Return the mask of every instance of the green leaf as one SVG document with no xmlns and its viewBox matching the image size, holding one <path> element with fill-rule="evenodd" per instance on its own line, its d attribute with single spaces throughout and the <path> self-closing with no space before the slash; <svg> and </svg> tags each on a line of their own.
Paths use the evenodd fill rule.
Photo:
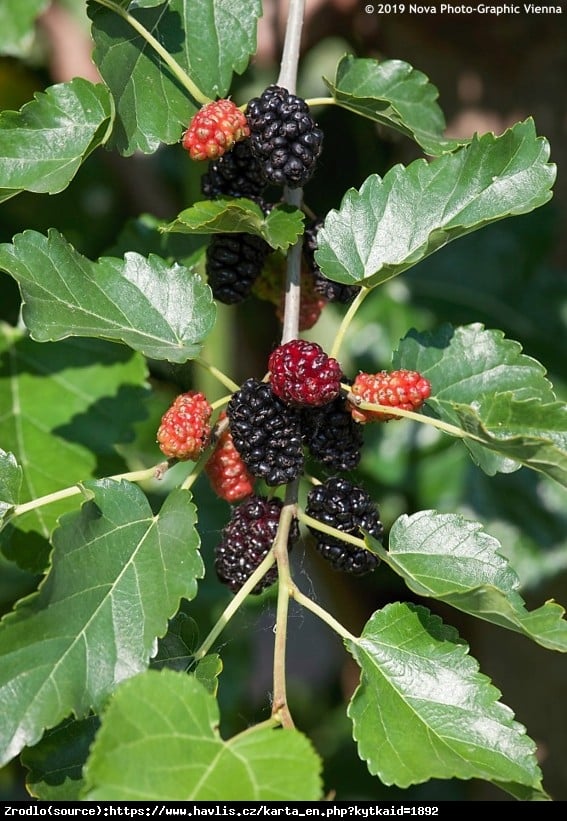
<svg viewBox="0 0 567 821">
<path fill-rule="evenodd" d="M 22 470 L 13 454 L 0 449 L 0 525 L 2 525 L 5 518 L 19 502 L 22 480 Z"/>
<path fill-rule="evenodd" d="M 179 671 L 187 671 L 191 665 L 193 655 L 198 646 L 199 636 L 198 626 L 194 619 L 181 609 L 169 623 L 167 632 L 158 642 L 158 650 L 151 662 L 151 667 L 158 669 L 168 668 Z"/>
<path fill-rule="evenodd" d="M 83 720 L 67 719 L 56 727 L 47 731 L 39 743 L 23 751 L 21 758 L 22 763 L 29 771 L 26 781 L 26 787 L 32 796 L 45 801 L 79 801 L 84 782 L 82 772 L 91 746 L 100 725 L 98 717 L 92 715 Z"/>
<path fill-rule="evenodd" d="M 127 156 L 137 150 L 147 153 L 155 152 L 161 143 L 171 144 L 179 141 L 184 130 L 197 109 L 197 104 L 143 38 L 121 16 L 91 0 L 89 10 L 93 23 L 93 35 L 96 45 L 93 57 L 115 100 L 117 119 L 112 139 L 115 147 Z M 170 0 L 148 8 L 131 7 L 130 12 L 177 62 L 205 96 L 212 98 L 224 97 L 230 89 L 234 72 L 241 74 L 247 66 L 251 54 L 255 54 L 257 21 L 262 12 L 260 0 L 210 0 L 204 3 L 199 0 Z"/>
<path fill-rule="evenodd" d="M 110 701 L 86 767 L 87 799 L 96 801 L 115 800 L 216 800 L 220 794 L 224 800 L 317 800 L 321 798 L 320 760 L 305 737 L 297 731 L 254 726 L 225 742 L 218 735 L 219 714 L 216 701 L 195 677 L 165 670 L 147 672 L 122 685 Z"/>
<path fill-rule="evenodd" d="M 420 595 L 435 598 L 472 615 L 522 634 L 549 649 L 567 653 L 567 621 L 563 620 L 564 608 L 552 602 L 547 602 L 535 611 L 528 612 L 518 591 L 520 584 L 517 576 L 502 553 L 500 542 L 482 529 L 482 525 L 455 514 L 441 514 L 434 511 L 422 511 L 411 516 L 403 515 L 392 526 L 389 537 L 389 549 L 385 550 L 379 542 L 369 537 L 369 544 L 374 552 L 404 579 L 410 589 Z"/>
<path fill-rule="evenodd" d="M 369 770 L 386 784 L 404 788 L 435 778 L 484 779 L 522 799 L 546 797 L 541 786 L 541 775 L 535 755 L 535 743 L 525 734 L 525 728 L 514 720 L 513 712 L 498 700 L 500 693 L 478 669 L 477 662 L 468 655 L 468 648 L 455 631 L 423 607 L 405 603 L 393 603 L 372 616 L 359 639 L 346 641 L 346 646 L 362 669 L 361 681 L 348 708 L 360 756 L 367 762 Z"/>
<path fill-rule="evenodd" d="M 153 254 L 147 259 L 135 253 L 126 254 L 124 260 L 103 257 L 95 264 L 81 255 L 53 228 L 46 237 L 34 231 L 27 231 L 15 237 L 12 245 L 0 244 L 0 265 L 18 281 L 24 302 L 23 318 L 34 339 L 42 342 L 74 336 L 87 336 L 121 341 L 149 357 L 181 363 L 198 355 L 203 341 L 213 326 L 215 315 L 215 305 L 209 288 L 195 272 L 177 264 L 169 265 Z"/>
<path fill-rule="evenodd" d="M 35 35 L 34 21 L 49 4 L 49 0 L 3 0 L 0 4 L 0 54 L 7 54 L 13 56 L 21 56 L 27 53 Z"/>
<path fill-rule="evenodd" d="M 22 492 L 16 497 L 17 473 L 5 463 L 2 472 L 5 502 L 26 503 L 101 473 L 108 475 L 124 471 L 126 465 L 115 449 L 132 439 L 134 424 L 145 417 L 147 367 L 143 357 L 123 347 L 99 340 L 78 339 L 40 345 L 6 326 L 0 326 L 0 441 L 16 454 L 22 468 Z M 72 497 L 21 514 L 6 526 L 1 537 L 2 549 L 6 556 L 36 574 L 44 571 L 50 549 L 48 540 L 61 513 L 77 507 L 78 497 Z"/>
<path fill-rule="evenodd" d="M 93 497 L 77 512 L 65 514 L 53 537 L 54 550 L 51 569 L 37 594 L 22 601 L 19 607 L 0 624 L 0 702 L 3 718 L 0 728 L 1 764 L 9 760 L 25 746 L 36 743 L 44 732 L 72 713 L 79 719 L 100 707 L 119 682 L 145 669 L 155 648 L 155 638 L 165 633 L 168 619 L 177 611 L 181 597 L 192 599 L 196 596 L 197 580 L 204 574 L 195 522 L 195 509 L 188 491 L 174 490 L 165 500 L 158 515 L 154 515 L 143 493 L 135 484 L 105 480 L 85 482 L 86 492 Z"/>
<path fill-rule="evenodd" d="M 199 661 L 195 670 L 195 675 L 197 679 L 205 688 L 210 695 L 216 696 L 218 688 L 218 679 L 223 669 L 223 664 L 219 654 L 209 654 Z"/>
<path fill-rule="evenodd" d="M 36 193 L 57 193 L 66 188 L 84 161 L 92 151 L 106 141 L 112 114 L 108 90 L 101 84 L 93 84 L 80 77 L 69 82 L 56 85 L 35 94 L 35 99 L 23 106 L 20 112 L 5 111 L 0 113 L 0 203 L 24 190 Z"/>
<path fill-rule="evenodd" d="M 339 210 L 331 210 L 318 234 L 317 262 L 324 274 L 336 281 L 373 287 L 397 275 L 453 240 L 490 223 L 508 216 L 526 213 L 542 205 L 551 198 L 550 190 L 555 178 L 555 166 L 548 163 L 549 145 L 545 139 L 536 137 L 534 122 L 530 119 L 516 125 L 498 137 L 488 134 L 473 138 L 470 144 L 450 154 L 441 156 L 429 163 L 420 158 L 408 166 L 396 165 L 382 179 L 377 175 L 370 176 L 358 191 L 352 188 L 345 194 Z"/>
<path fill-rule="evenodd" d="M 401 343 L 393 359 L 393 366 L 419 371 L 432 383 L 432 395 L 426 404 L 438 417 L 462 429 L 467 435 L 464 441 L 474 459 L 487 474 L 512 471 L 523 465 L 546 474 L 562 484 L 567 486 L 567 408 L 557 401 L 542 364 L 524 354 L 519 343 L 505 339 L 501 331 L 484 329 L 480 323 L 454 329 L 446 324 L 434 332 L 421 334 L 411 331 Z"/>
<path fill-rule="evenodd" d="M 181 212 L 176 219 L 161 230 L 171 232 L 204 234 L 225 233 L 250 233 L 260 236 L 274 249 L 285 250 L 296 242 L 303 231 L 303 215 L 301 211 L 288 205 L 282 204 L 278 205 L 265 215 L 260 207 L 254 202 L 245 198 L 219 199 L 199 202 Z"/>
<path fill-rule="evenodd" d="M 438 89 L 428 81 L 427 76 L 402 60 L 388 60 L 380 61 L 370 58 L 358 58 L 347 54 L 339 61 L 334 82 L 324 79 L 338 105 L 384 125 L 391 127 L 414 140 L 428 153 L 434 155 L 452 151 L 464 142 L 444 137 L 445 121 L 441 108 L 437 105 Z"/>
</svg>

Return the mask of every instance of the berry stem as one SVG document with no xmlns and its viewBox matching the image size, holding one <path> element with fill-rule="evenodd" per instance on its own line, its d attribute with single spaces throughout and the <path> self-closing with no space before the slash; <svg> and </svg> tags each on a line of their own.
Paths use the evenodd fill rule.
<svg viewBox="0 0 567 821">
<path fill-rule="evenodd" d="M 213 644 L 251 592 L 266 574 L 275 562 L 275 557 L 272 549 L 262 561 L 236 594 L 233 598 L 193 656 L 194 660 L 198 661 L 206 655 Z"/>
<path fill-rule="evenodd" d="M 310 108 L 315 106 L 328 105 L 337 105 L 337 100 L 333 97 L 317 97 L 315 98 L 308 98 L 305 100 Z"/>
<path fill-rule="evenodd" d="M 196 357 L 194 361 L 218 379 L 218 381 L 232 393 L 238 390 L 239 386 L 229 377 L 216 367 L 207 362 L 200 357 Z"/>
<path fill-rule="evenodd" d="M 297 510 L 297 517 L 302 523 L 319 531 L 366 550 L 369 549 L 364 540 L 334 528 L 308 515 L 301 510 Z"/>
<path fill-rule="evenodd" d="M 76 484 L 16 506 L 12 512 L 11 517 L 19 516 L 38 508 L 79 494 L 83 492 L 82 486 Z M 124 480 L 132 482 L 140 482 L 154 478 L 156 478 L 156 474 L 163 477 L 163 462 L 150 468 L 119 474 L 107 477 L 117 481 Z"/>
<path fill-rule="evenodd" d="M 163 60 L 180 83 L 189 93 L 195 101 L 202 105 L 209 103 L 212 100 L 204 94 L 181 67 L 178 63 L 163 47 L 155 37 L 134 17 L 127 11 L 112 0 L 94 0 L 100 5 L 112 11 L 125 20 L 150 46 Z"/>
<path fill-rule="evenodd" d="M 362 287 L 361 289 L 349 307 L 342 320 L 329 355 L 333 358 L 338 358 L 338 354 L 345 335 L 355 315 L 365 298 L 370 293 L 369 289 Z"/>
<path fill-rule="evenodd" d="M 279 75 L 277 84 L 285 88 L 291 93 L 295 93 L 296 87 L 297 71 L 299 60 L 301 38 L 305 9 L 305 0 L 290 0 L 287 20 L 285 37 Z"/>
<path fill-rule="evenodd" d="M 285 88 L 291 93 L 295 93 L 301 41 L 301 35 L 305 11 L 305 0 L 290 0 L 287 19 L 284 45 L 277 84 Z M 302 237 L 288 252 L 287 259 L 286 287 L 282 333 L 282 344 L 298 337 L 300 302 L 300 277 L 301 267 Z M 283 201 L 296 207 L 301 208 L 303 193 L 302 189 L 290 189 L 285 187 Z"/>
<path fill-rule="evenodd" d="M 357 638 L 352 634 L 341 624 L 335 619 L 323 608 L 301 592 L 294 583 L 291 589 L 291 597 L 299 604 L 312 612 L 333 629 L 339 635 L 344 639 L 356 642 Z"/>
<path fill-rule="evenodd" d="M 361 401 L 359 397 L 354 394 L 350 393 L 350 386 L 346 385 L 341 385 L 342 388 L 348 392 L 347 400 L 356 407 L 365 410 L 380 412 L 411 419 L 418 422 L 432 426 L 452 436 L 463 439 L 470 438 L 482 443 L 482 439 L 469 432 L 438 419 L 419 413 L 395 407 Z"/>
<path fill-rule="evenodd" d="M 278 569 L 278 589 L 274 651 L 273 680 L 273 696 L 272 715 L 277 717 L 284 728 L 294 728 L 294 723 L 288 706 L 286 688 L 286 651 L 289 599 L 292 583 L 289 566 L 288 541 L 290 527 L 296 512 L 298 481 L 296 480 L 286 486 L 286 493 L 285 502 L 281 512 L 276 536 L 273 547 L 273 552 L 276 558 Z"/>
</svg>

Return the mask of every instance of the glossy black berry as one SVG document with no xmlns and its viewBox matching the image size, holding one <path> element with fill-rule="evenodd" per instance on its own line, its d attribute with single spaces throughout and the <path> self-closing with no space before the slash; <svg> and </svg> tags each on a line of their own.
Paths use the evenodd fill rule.
<svg viewBox="0 0 567 821">
<path fill-rule="evenodd" d="M 276 536 L 283 502 L 276 498 L 269 499 L 263 496 L 253 495 L 233 510 L 230 520 L 223 530 L 221 540 L 215 550 L 215 570 L 220 581 L 225 584 L 235 593 L 240 589 L 270 550 Z M 274 565 L 251 592 L 257 595 L 277 581 L 277 569 Z M 297 521 L 293 519 L 288 538 L 288 551 L 299 537 Z"/>
<path fill-rule="evenodd" d="M 233 304 L 243 301 L 250 294 L 253 284 L 261 273 L 270 247 L 260 236 L 244 233 L 234 233 L 230 234 L 217 234 L 212 236 L 206 252 L 206 269 L 208 281 L 215 299 L 226 304 Z"/>
<path fill-rule="evenodd" d="M 250 129 L 250 139 L 252 151 L 262 166 L 264 175 L 269 182 L 279 185 L 294 188 L 304 186 L 314 173 L 316 164 L 322 148 L 323 132 L 317 126 L 310 113 L 307 103 L 301 98 L 289 93 L 285 88 L 272 84 L 260 96 L 251 100 L 247 107 L 246 116 Z"/>
<path fill-rule="evenodd" d="M 296 478 L 303 471 L 304 459 L 302 443 L 300 410 L 291 407 L 275 396 L 269 384 L 251 377 L 233 395 L 227 407 L 227 413 L 233 442 L 243 461 L 252 475 L 263 479 L 270 487 L 285 484 Z"/>
<path fill-rule="evenodd" d="M 378 510 L 366 491 L 341 477 L 331 477 L 327 481 L 311 490 L 307 496 L 306 514 L 321 522 L 355 537 L 362 538 L 361 528 L 379 540 L 383 539 L 383 529 Z M 309 529 L 315 537 L 317 550 L 337 570 L 357 575 L 368 573 L 375 569 L 379 562 L 375 554 L 310 527 Z"/>
<path fill-rule="evenodd" d="M 260 163 L 252 153 L 250 139 L 248 138 L 235 144 L 231 150 L 209 164 L 208 170 L 201 180 L 201 188 L 203 195 L 210 199 L 223 196 L 255 198 L 259 196 L 266 186 L 266 180 Z"/>
<path fill-rule="evenodd" d="M 317 461 L 333 470 L 346 471 L 354 469 L 359 464 L 363 439 L 363 426 L 354 421 L 350 412 L 345 406 L 345 398 L 340 395 L 329 404 L 315 408 L 303 408 L 302 413 L 302 433 L 306 444 L 311 454 Z"/>
<path fill-rule="evenodd" d="M 317 238 L 318 231 L 323 224 L 323 220 L 315 220 L 305 228 L 303 243 L 303 253 L 308 266 L 309 272 L 313 278 L 314 291 L 329 302 L 338 302 L 346 305 L 351 302 L 360 290 L 359 286 L 343 284 L 329 279 L 322 273 L 315 261 L 314 254 L 318 247 Z"/>
</svg>

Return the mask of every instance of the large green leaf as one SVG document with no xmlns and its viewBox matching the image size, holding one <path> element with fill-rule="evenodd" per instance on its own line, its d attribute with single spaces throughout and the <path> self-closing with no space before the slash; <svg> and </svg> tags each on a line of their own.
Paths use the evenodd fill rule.
<svg viewBox="0 0 567 821">
<path fill-rule="evenodd" d="M 321 798 L 320 761 L 307 739 L 299 731 L 253 727 L 224 742 L 218 734 L 219 715 L 216 701 L 195 677 L 165 670 L 147 672 L 123 684 L 113 697 L 105 713 L 86 768 L 87 798 L 94 801 L 119 800 L 183 800 L 212 801 L 221 796 L 223 801 L 258 801 L 317 800 Z"/>
<path fill-rule="evenodd" d="M 464 142 L 444 137 L 445 123 L 444 116 L 437 103 L 438 91 L 423 73 L 415 69 L 409 64 L 400 60 L 388 60 L 380 61 L 370 58 L 358 58 L 348 54 L 339 61 L 334 82 L 324 80 L 338 104 L 342 107 L 397 130 L 413 139 L 428 153 L 434 155 L 453 150 Z"/>
<path fill-rule="evenodd" d="M 103 84 L 93 84 L 82 78 L 76 78 L 70 82 L 52 86 L 45 91 L 36 93 L 34 100 L 24 105 L 20 112 L 5 111 L 0 113 L 0 203 L 24 190 L 36 193 L 58 193 L 68 186 L 82 163 L 91 152 L 106 141 L 112 116 L 110 96 Z"/>
<path fill-rule="evenodd" d="M 210 289 L 195 272 L 177 264 L 169 265 L 153 254 L 147 259 L 135 253 L 126 254 L 124 260 L 105 258 L 93 262 L 80 255 L 58 231 L 51 229 L 47 237 L 34 231 L 27 231 L 15 237 L 13 243 L 0 245 L 0 265 L 18 281 L 24 302 L 23 317 L 35 340 L 42 342 L 74 336 L 88 336 L 121 341 L 149 357 L 183 363 L 199 354 L 202 342 L 212 327 L 215 317 L 215 306 Z"/>
<path fill-rule="evenodd" d="M 144 358 L 122 346 L 98 340 L 77 339 L 40 345 L 10 328 L 0 325 L 0 441 L 16 455 L 21 466 L 17 469 L 9 459 L 4 462 L 2 472 L 4 511 L 8 520 L 11 505 L 28 502 L 97 475 L 107 475 L 123 471 L 126 465 L 115 449 L 132 439 L 134 424 L 144 418 L 147 370 Z M 37 573 L 45 569 L 50 548 L 48 540 L 59 515 L 78 505 L 76 496 L 21 514 L 4 528 L 1 539 L 3 552 L 21 566 Z"/>
<path fill-rule="evenodd" d="M 250 233 L 261 237 L 274 249 L 285 251 L 290 245 L 294 244 L 303 231 L 303 213 L 297 209 L 284 204 L 278 205 L 265 215 L 257 203 L 244 198 L 218 199 L 199 202 L 181 212 L 176 219 L 162 229 L 168 232 L 174 232 L 204 234 L 225 233 Z"/>
<path fill-rule="evenodd" d="M 419 371 L 432 382 L 432 395 L 426 404 L 436 415 L 461 429 L 465 434 L 464 441 L 476 461 L 486 473 L 509 472 L 523 465 L 544 473 L 562 484 L 567 486 L 567 407 L 558 401 L 540 363 L 524 354 L 519 343 L 505 339 L 501 331 L 484 329 L 478 322 L 471 325 L 454 329 L 446 325 L 434 332 L 418 333 L 411 331 L 401 343 L 393 359 L 394 366 Z"/>
<path fill-rule="evenodd" d="M 45 729 L 53 727 L 73 712 L 79 719 L 102 704 L 119 682 L 145 669 L 155 648 L 156 637 L 165 634 L 168 619 L 177 611 L 181 597 L 192 599 L 196 595 L 197 581 L 205 573 L 200 555 L 195 510 L 189 491 L 175 490 L 166 498 L 158 515 L 154 514 L 143 492 L 131 483 L 100 480 L 85 483 L 86 494 L 93 497 L 77 512 L 65 514 L 53 536 L 52 568 L 37 594 L 22 601 L 19 607 L 0 624 L 0 706 L 3 718 L 0 727 L 0 763 L 5 763 L 27 746 L 37 742 Z"/>
<path fill-rule="evenodd" d="M 528 612 L 518 591 L 519 581 L 515 573 L 501 553 L 501 544 L 482 529 L 482 525 L 455 514 L 441 514 L 434 511 L 422 511 L 411 516 L 404 515 L 397 519 L 390 531 L 388 551 L 376 540 L 368 538 L 372 549 L 397 573 L 404 579 L 410 589 L 420 595 L 435 598 L 473 615 L 525 635 L 548 649 L 567 652 L 567 622 L 563 618 L 565 611 L 561 606 L 552 602 L 547 602 L 536 610 Z"/>
<path fill-rule="evenodd" d="M 394 602 L 372 616 L 359 639 L 346 641 L 347 647 L 362 669 L 361 682 L 348 708 L 360 756 L 367 762 L 369 770 L 386 784 L 406 787 L 435 778 L 485 779 L 523 800 L 546 797 L 541 786 L 541 775 L 535 755 L 535 743 L 525 734 L 525 728 L 514 720 L 513 712 L 498 700 L 500 694 L 480 672 L 476 661 L 468 655 L 468 647 L 458 637 L 454 628 L 445 625 L 424 607 Z"/>
<path fill-rule="evenodd" d="M 197 108 L 197 104 L 143 38 L 127 22 L 110 9 L 101 7 L 96 0 L 90 0 L 89 11 L 92 19 L 95 44 L 94 58 L 115 100 L 117 120 L 112 138 L 116 147 L 125 155 L 138 150 L 148 153 L 155 151 L 161 143 L 177 143 Z M 148 8 L 131 7 L 130 12 L 176 61 L 205 95 L 212 98 L 225 96 L 230 88 L 233 72 L 242 73 L 247 66 L 251 54 L 255 53 L 257 20 L 261 13 L 261 0 L 169 0 Z"/>
<path fill-rule="evenodd" d="M 373 174 L 363 184 L 360 190 L 350 189 L 345 195 L 339 209 L 330 211 L 318 236 L 317 264 L 329 278 L 346 283 L 360 283 L 372 287 L 397 275 L 449 242 L 485 225 L 508 216 L 526 213 L 542 205 L 551 198 L 550 190 L 555 178 L 555 166 L 548 163 L 549 145 L 545 139 L 536 137 L 534 122 L 530 119 L 516 125 L 498 137 L 488 134 L 473 138 L 470 144 L 452 153 L 441 156 L 429 163 L 420 158 L 408 166 L 396 165 L 382 178 Z"/>
<path fill-rule="evenodd" d="M 33 40 L 35 31 L 34 24 L 37 17 L 49 4 L 49 0 L 3 0 L 0 4 L 0 54 L 8 54 L 14 56 L 20 56 L 28 51 Z"/>
</svg>

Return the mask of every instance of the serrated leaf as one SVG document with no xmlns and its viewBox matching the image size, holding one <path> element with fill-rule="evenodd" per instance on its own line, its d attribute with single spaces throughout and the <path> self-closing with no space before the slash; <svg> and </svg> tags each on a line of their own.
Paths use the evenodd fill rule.
<svg viewBox="0 0 567 821">
<path fill-rule="evenodd" d="M 22 470 L 13 454 L 0 449 L 0 526 L 2 526 L 5 518 L 19 502 L 22 480 Z M 7 440 L 2 439 L 3 443 Z"/>
<path fill-rule="evenodd" d="M 88 9 L 93 22 L 93 35 L 96 45 L 93 57 L 115 100 L 117 119 L 112 138 L 114 146 L 122 153 L 128 155 L 138 150 L 148 153 L 155 151 L 161 143 L 171 144 L 178 141 L 198 106 L 144 39 L 123 19 L 111 10 L 99 6 L 95 0 L 91 0 Z M 144 4 L 147 8 L 131 7 L 130 12 L 177 62 L 205 96 L 212 98 L 224 97 L 230 88 L 234 71 L 240 75 L 247 67 L 250 56 L 255 53 L 257 21 L 262 12 L 260 0 L 210 0 L 204 3 L 199 0 L 169 0 L 160 4 Z"/>
<path fill-rule="evenodd" d="M 458 514 L 441 514 L 434 511 L 422 511 L 411 516 L 403 515 L 394 522 L 389 535 L 389 547 L 386 551 L 379 542 L 369 537 L 369 544 L 374 552 L 404 579 L 410 589 L 420 595 L 435 598 L 472 615 L 522 634 L 549 649 L 567 653 L 567 623 L 564 619 L 564 608 L 550 601 L 530 613 L 518 591 L 520 585 L 518 577 L 502 554 L 499 541 L 484 531 L 481 524 L 470 521 Z"/>
<path fill-rule="evenodd" d="M 197 581 L 204 574 L 195 522 L 195 509 L 188 491 L 174 490 L 165 500 L 158 515 L 154 515 L 143 492 L 135 485 L 107 479 L 85 483 L 86 492 L 93 497 L 77 512 L 65 514 L 53 536 L 54 550 L 51 569 L 37 595 L 27 598 L 0 625 L 0 708 L 4 717 L 0 728 L 0 763 L 6 763 L 24 747 L 38 741 L 44 730 L 54 726 L 72 713 L 79 718 L 100 707 L 119 682 L 147 668 L 157 637 L 165 633 L 167 621 L 177 611 L 181 597 L 192 599 L 196 595 Z"/>
<path fill-rule="evenodd" d="M 32 796 L 45 801 L 79 801 L 84 783 L 82 773 L 90 748 L 100 724 L 98 717 L 93 715 L 80 721 L 70 718 L 65 720 L 55 728 L 48 730 L 38 744 L 24 750 L 21 757 L 22 764 L 29 770 L 26 780 L 26 787 Z"/>
<path fill-rule="evenodd" d="M 26 503 L 103 472 L 107 475 L 123 471 L 126 465 L 115 449 L 132 439 L 134 424 L 145 417 L 147 365 L 143 357 L 124 347 L 99 340 L 78 339 L 40 345 L 5 326 L 0 326 L 0 441 L 17 455 L 22 467 L 22 488 L 16 503 Z M 72 497 L 24 513 L 8 523 L 1 535 L 2 552 L 20 566 L 36 573 L 44 572 L 50 547 L 48 540 L 59 516 L 64 512 L 77 507 L 79 497 Z M 12 490 L 12 501 L 17 476 L 4 469 L 3 480 Z"/>
<path fill-rule="evenodd" d="M 489 134 L 474 137 L 470 144 L 452 153 L 439 157 L 428 163 L 421 158 L 408 166 L 396 165 L 382 178 L 372 174 L 358 191 L 352 188 L 346 193 L 338 210 L 331 210 L 318 234 L 318 248 L 315 258 L 323 273 L 331 279 L 348 284 L 362 283 L 367 287 L 373 287 L 397 275 L 453 240 L 490 223 L 508 216 L 526 213 L 542 205 L 551 198 L 550 190 L 555 178 L 555 166 L 548 163 L 549 147 L 547 140 L 537 137 L 533 121 L 529 119 L 516 125 L 499 137 Z"/>
<path fill-rule="evenodd" d="M 169 265 L 154 254 L 147 259 L 135 253 L 126 254 L 124 260 L 105 257 L 93 263 L 77 252 L 60 233 L 52 228 L 47 237 L 34 231 L 27 231 L 15 237 L 13 243 L 0 245 L 0 266 L 18 281 L 24 302 L 23 318 L 34 340 L 43 342 L 61 339 L 71 336 L 83 336 L 109 339 L 122 342 L 149 357 L 181 363 L 198 355 L 202 343 L 214 324 L 215 306 L 210 289 L 195 272 L 177 264 Z"/>
<path fill-rule="evenodd" d="M 546 474 L 563 485 L 567 484 L 567 410 L 556 398 L 543 366 L 534 359 L 524 354 L 519 343 L 506 339 L 500 330 L 487 330 L 479 323 L 454 329 L 446 324 L 436 331 L 421 334 L 411 331 L 401 343 L 393 359 L 394 367 L 419 371 L 432 382 L 432 395 L 426 404 L 440 418 L 462 429 L 467 435 L 463 440 L 477 462 L 488 475 L 516 470 L 521 464 Z"/>
<path fill-rule="evenodd" d="M 106 711 L 86 768 L 87 799 L 96 801 L 113 800 L 215 800 L 220 795 L 224 801 L 239 800 L 318 800 L 321 796 L 320 761 L 307 739 L 297 731 L 254 727 L 224 742 L 218 734 L 219 716 L 217 703 L 195 677 L 164 670 L 147 672 L 123 684 L 113 697 Z M 145 775 L 143 780 L 138 776 L 142 771 Z"/>
<path fill-rule="evenodd" d="M 35 32 L 34 21 L 49 4 L 49 0 L 3 0 L 0 4 L 0 53 L 18 57 L 24 55 L 29 49 L 34 37 Z"/>
<path fill-rule="evenodd" d="M 465 142 L 444 137 L 445 123 L 443 112 L 437 103 L 438 91 L 429 81 L 426 75 L 401 60 L 378 60 L 370 58 L 358 58 L 347 54 L 339 61 L 334 82 L 324 78 L 325 83 L 340 106 L 382 124 L 393 128 L 416 141 L 428 153 L 434 155 L 453 150 Z"/>
<path fill-rule="evenodd" d="M 199 202 L 181 212 L 176 219 L 163 228 L 163 231 L 202 234 L 231 233 L 250 233 L 261 237 L 275 250 L 285 250 L 296 242 L 303 231 L 303 215 L 300 210 L 285 204 L 276 205 L 266 216 L 257 203 L 245 198 L 219 199 Z"/>
<path fill-rule="evenodd" d="M 369 770 L 387 784 L 404 788 L 434 778 L 484 779 L 524 800 L 546 797 L 541 786 L 541 775 L 535 755 L 535 744 L 525 733 L 525 728 L 515 721 L 512 711 L 498 700 L 500 693 L 478 669 L 478 664 L 468 653 L 468 646 L 459 639 L 457 633 L 423 607 L 407 603 L 393 603 L 372 616 L 359 639 L 346 641 L 346 646 L 362 669 L 361 682 L 348 707 L 360 756 L 367 762 Z"/>
<path fill-rule="evenodd" d="M 84 161 L 93 150 L 105 142 L 112 116 L 110 96 L 104 85 L 91 83 L 80 77 L 69 82 L 52 86 L 45 91 L 36 93 L 33 101 L 25 104 L 19 112 L 5 111 L 0 113 L 0 202 L 24 191 L 55 194 L 66 188 Z"/>
</svg>

